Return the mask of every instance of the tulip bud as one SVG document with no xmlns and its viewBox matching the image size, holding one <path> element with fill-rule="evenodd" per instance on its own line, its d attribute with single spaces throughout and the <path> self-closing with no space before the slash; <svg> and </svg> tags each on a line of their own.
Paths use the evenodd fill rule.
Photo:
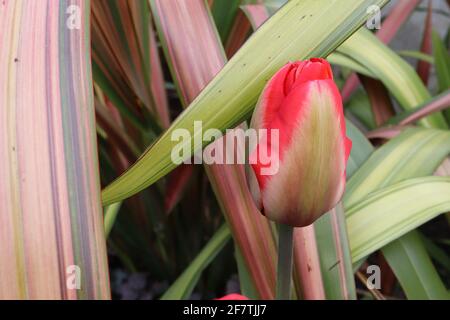
<svg viewBox="0 0 450 320">
<path fill-rule="evenodd" d="M 251 125 L 255 130 L 266 129 L 269 133 L 259 138 L 257 146 L 250 152 L 250 164 L 256 180 L 250 179 L 250 187 L 257 203 L 265 215 L 272 220 L 295 227 L 302 227 L 310 224 L 335 206 L 340 200 L 344 192 L 346 165 L 351 149 L 351 140 L 347 139 L 341 96 L 334 82 L 331 67 L 326 60 L 314 58 L 307 61 L 289 63 L 276 73 L 266 86 L 260 97 L 253 116 Z M 271 175 L 263 174 L 268 162 L 262 161 L 261 154 L 266 154 L 268 149 L 279 150 L 278 160 L 278 171 Z M 278 139 L 271 138 L 270 130 L 278 130 Z"/>
</svg>

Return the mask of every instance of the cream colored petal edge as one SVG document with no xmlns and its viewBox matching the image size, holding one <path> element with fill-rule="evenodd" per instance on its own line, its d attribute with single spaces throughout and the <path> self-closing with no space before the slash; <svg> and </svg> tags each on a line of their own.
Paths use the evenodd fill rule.
<svg viewBox="0 0 450 320">
<path fill-rule="evenodd" d="M 270 219 L 296 226 L 304 226 L 311 223 L 334 206 L 340 199 L 344 190 L 345 180 L 345 161 L 344 138 L 341 134 L 340 125 L 340 115 L 336 113 L 335 101 L 330 89 L 319 81 L 312 81 L 308 96 L 303 100 L 305 111 L 298 123 L 293 135 L 293 139 L 290 146 L 286 150 L 277 174 L 270 178 L 262 195 L 263 203 L 266 216 Z"/>
</svg>

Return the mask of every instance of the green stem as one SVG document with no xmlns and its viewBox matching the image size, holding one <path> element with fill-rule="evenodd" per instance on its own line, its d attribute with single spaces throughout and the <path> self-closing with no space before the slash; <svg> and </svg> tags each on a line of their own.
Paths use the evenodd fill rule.
<svg viewBox="0 0 450 320">
<path fill-rule="evenodd" d="M 293 227 L 279 223 L 278 228 L 279 241 L 278 246 L 279 247 L 278 254 L 277 286 L 276 295 L 276 300 L 289 300 L 290 298 L 291 279 L 292 273 L 292 264 L 293 242 Z"/>
</svg>

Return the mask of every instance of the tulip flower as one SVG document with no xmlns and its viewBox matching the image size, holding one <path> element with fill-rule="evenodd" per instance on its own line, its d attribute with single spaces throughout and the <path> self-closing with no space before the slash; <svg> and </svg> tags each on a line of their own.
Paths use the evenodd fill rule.
<svg viewBox="0 0 450 320">
<path fill-rule="evenodd" d="M 292 241 L 293 227 L 303 227 L 312 223 L 335 206 L 340 200 L 344 192 L 346 172 L 346 165 L 351 149 L 351 141 L 347 137 L 342 102 L 338 89 L 334 82 L 331 67 L 326 60 L 314 58 L 307 61 L 289 63 L 276 73 L 267 84 L 260 97 L 253 116 L 251 125 L 258 133 L 265 130 L 266 134 L 260 134 L 256 147 L 251 151 L 249 159 L 254 174 L 250 181 L 250 187 L 257 203 L 264 214 L 270 219 L 279 223 L 279 249 L 277 279 L 277 299 L 289 299 L 292 269 Z M 277 158 L 270 154 L 271 162 L 276 161 L 277 172 L 267 171 L 269 163 L 262 156 L 273 152 L 278 151 Z M 274 163 L 270 163 L 270 168 L 274 167 Z M 277 135 L 270 134 L 275 131 Z"/>
<path fill-rule="evenodd" d="M 269 219 L 295 227 L 302 227 L 312 223 L 338 203 L 343 195 L 345 183 L 346 164 L 351 150 L 351 141 L 347 138 L 341 98 L 337 87 L 334 82 L 331 68 L 327 60 L 316 58 L 305 61 L 289 63 L 276 73 L 266 86 L 259 100 L 253 116 L 251 125 L 255 130 L 267 129 L 269 133 L 258 141 L 258 146 L 250 153 L 250 162 L 258 183 L 250 183 L 252 191 L 260 208 Z M 278 172 L 271 174 L 263 173 L 268 164 L 260 158 L 261 152 L 270 153 L 269 149 L 279 150 L 278 161 Z M 278 130 L 279 139 L 273 139 L 269 132 L 274 129 Z"/>
</svg>

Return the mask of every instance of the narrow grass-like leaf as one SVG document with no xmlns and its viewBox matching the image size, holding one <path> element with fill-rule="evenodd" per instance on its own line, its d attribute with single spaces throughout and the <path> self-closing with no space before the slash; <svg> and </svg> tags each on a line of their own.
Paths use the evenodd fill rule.
<svg viewBox="0 0 450 320">
<path fill-rule="evenodd" d="M 397 51 L 397 55 L 398 54 L 403 57 L 413 58 L 419 60 L 426 62 L 430 64 L 434 64 L 434 59 L 432 55 L 423 53 L 423 52 L 411 50 L 400 50 L 402 51 Z"/>
<path fill-rule="evenodd" d="M 418 232 L 412 231 L 399 239 L 383 247 L 382 251 L 389 263 L 404 291 L 408 299 L 412 300 L 423 299 L 429 299 L 433 300 L 440 299 L 445 300 L 450 299 L 450 296 L 438 275 L 431 260 L 428 255 Z"/>
<path fill-rule="evenodd" d="M 367 77 L 360 75 L 360 79 L 366 91 L 369 98 L 376 125 L 379 126 L 383 124 L 391 118 L 395 114 L 391 100 L 387 90 L 385 86 L 378 80 Z"/>
<path fill-rule="evenodd" d="M 110 109 L 97 99 L 95 99 L 95 107 L 97 124 L 105 131 L 109 140 L 117 146 L 130 163 L 134 162 L 138 158 L 140 154 L 139 148 L 135 144 L 134 142 L 126 133 L 121 127 L 117 125 L 117 121 L 114 118 Z"/>
<path fill-rule="evenodd" d="M 234 22 L 227 40 L 225 45 L 225 49 L 227 57 L 230 58 L 235 54 L 246 40 L 248 36 L 251 29 L 251 25 L 248 19 L 245 14 L 242 10 L 238 10 Z"/>
<path fill-rule="evenodd" d="M 188 186 L 189 181 L 192 176 L 194 170 L 193 165 L 183 164 L 175 169 L 170 175 L 167 183 L 164 204 L 165 213 L 169 214 L 174 208 L 178 202 L 181 198 L 184 192 Z"/>
<path fill-rule="evenodd" d="M 174 300 L 187 299 L 189 298 L 199 279 L 203 270 L 214 260 L 215 256 L 219 253 L 229 240 L 231 236 L 230 231 L 226 225 L 223 225 L 213 236 L 206 245 L 178 279 L 174 282 L 161 298 L 163 300 Z"/>
<path fill-rule="evenodd" d="M 119 202 L 111 205 L 106 208 L 105 209 L 104 225 L 105 229 L 105 236 L 107 239 L 113 227 L 122 204 L 123 203 Z"/>
<path fill-rule="evenodd" d="M 440 266 L 444 268 L 449 272 L 450 272 L 450 257 L 446 250 L 445 250 L 439 246 L 433 241 L 424 236 L 419 233 L 423 242 L 432 259 L 436 261 Z"/>
<path fill-rule="evenodd" d="M 163 128 L 168 128 L 171 121 L 170 117 L 169 104 L 165 86 L 165 81 L 158 48 L 155 31 L 150 20 L 149 23 L 149 31 L 150 71 L 150 85 L 151 91 L 157 112 L 162 124 Z"/>
<path fill-rule="evenodd" d="M 416 109 L 408 111 L 404 111 L 396 116 L 392 118 L 388 121 L 388 124 L 393 124 L 406 125 L 411 124 L 433 113 L 437 112 L 442 111 L 450 107 L 450 89 L 434 97 L 421 106 L 417 107 Z"/>
<path fill-rule="evenodd" d="M 390 127 L 385 127 L 368 132 L 365 135 L 366 138 L 371 140 L 378 139 L 387 140 L 392 139 L 400 134 L 407 127 L 401 126 L 388 126 Z"/>
<path fill-rule="evenodd" d="M 145 124 L 141 116 L 137 112 L 135 107 L 128 101 L 133 99 L 128 97 L 129 98 L 123 96 L 107 77 L 100 68 L 94 60 L 92 63 L 92 69 L 93 75 L 95 82 L 101 89 L 105 94 L 113 103 L 125 118 L 138 129 L 142 132 L 146 133 L 145 132 L 147 129 Z"/>
<path fill-rule="evenodd" d="M 256 289 L 255 290 L 254 282 L 249 272 L 241 253 L 240 254 L 239 249 L 235 244 L 235 257 L 238 270 L 239 279 L 239 283 L 241 291 L 241 294 L 251 299 L 257 299 L 259 296 Z"/>
<path fill-rule="evenodd" d="M 356 262 L 433 218 L 450 210 L 450 178 L 444 177 L 423 177 L 403 181 L 389 186 L 372 193 L 360 201 L 346 209 L 347 223 L 353 262 Z"/>
<path fill-rule="evenodd" d="M 112 91 L 122 99 L 128 108 L 143 119 L 144 115 L 143 105 L 147 108 L 161 127 L 167 127 L 169 123 L 169 116 L 167 105 L 161 96 L 161 83 L 151 83 L 151 81 L 160 81 L 161 79 L 158 75 L 159 59 L 155 52 L 156 47 L 150 50 L 150 44 L 155 46 L 156 42 L 153 37 L 148 5 L 147 1 L 123 0 L 97 0 L 92 2 L 92 52 L 95 65 L 95 79 L 107 94 Z M 106 90 L 105 84 L 109 85 L 113 90 Z M 157 101 L 154 96 L 158 97 Z"/>
<path fill-rule="evenodd" d="M 330 63 L 341 66 L 347 68 L 348 68 L 361 74 L 370 77 L 375 78 L 375 75 L 368 69 L 363 65 L 359 64 L 358 62 L 347 56 L 338 52 L 334 52 L 327 57 L 327 59 Z"/>
<path fill-rule="evenodd" d="M 90 62 L 89 1 L 75 0 L 53 1 L 49 0 L 35 1 L 14 0 L 1 2 L 0 11 L 0 135 L 0 299 L 106 299 L 110 297 L 109 280 L 100 193 L 93 97 Z"/>
</svg>

